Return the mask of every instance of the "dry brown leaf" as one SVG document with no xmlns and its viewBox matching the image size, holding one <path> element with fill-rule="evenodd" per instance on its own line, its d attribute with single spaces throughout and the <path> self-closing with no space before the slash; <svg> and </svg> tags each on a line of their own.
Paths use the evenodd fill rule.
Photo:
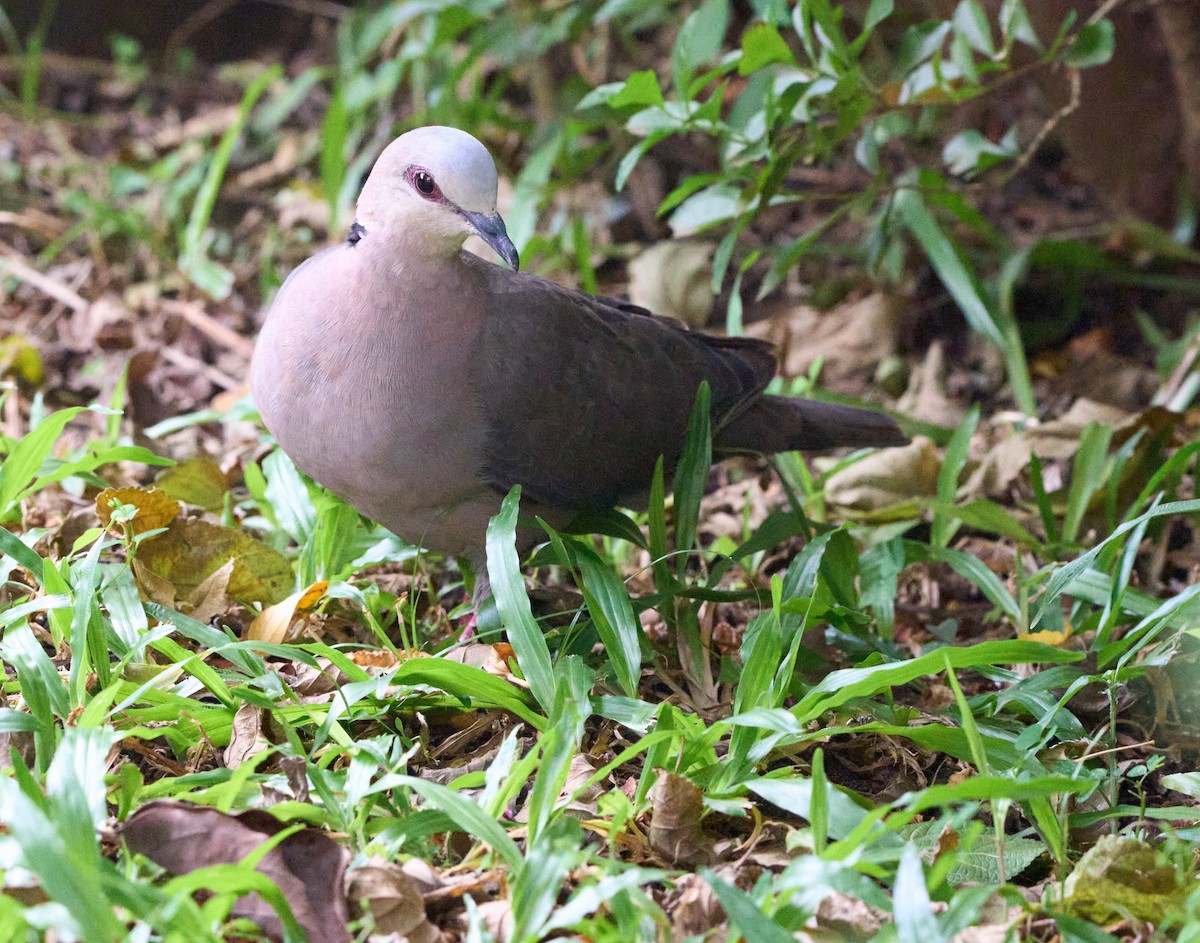
<svg viewBox="0 0 1200 943">
<path fill-rule="evenodd" d="M 286 826 L 267 812 L 253 811 L 234 816 L 191 803 L 163 800 L 147 803 L 131 815 L 120 831 L 130 849 L 144 855 L 172 874 L 181 875 L 206 866 L 237 863 Z M 288 836 L 264 855 L 256 868 L 277 884 L 297 922 L 305 929 L 310 943 L 349 943 L 348 918 L 343 880 L 350 853 L 317 829 L 306 828 Z M 255 893 L 241 898 L 234 908 L 235 915 L 251 920 L 273 940 L 283 939 L 283 926 L 274 909 Z"/>
<path fill-rule="evenodd" d="M 245 639 L 277 644 L 295 640 L 299 633 L 291 631 L 294 616 L 311 611 L 323 598 L 328 588 L 328 580 L 319 581 L 275 604 L 265 608 L 258 614 L 247 628 Z"/>
<path fill-rule="evenodd" d="M 224 752 L 223 757 L 225 766 L 230 769 L 236 769 L 247 761 L 270 748 L 271 744 L 264 732 L 264 719 L 262 707 L 244 702 L 236 711 L 232 724 L 231 739 Z"/>
<path fill-rule="evenodd" d="M 835 940 L 850 943 L 871 939 L 880 931 L 887 920 L 888 915 L 856 898 L 835 890 L 821 901 L 815 913 L 806 923 L 806 929 L 811 930 L 813 940 Z"/>
<path fill-rule="evenodd" d="M 360 650 L 348 653 L 347 657 L 355 664 L 365 668 L 388 669 L 398 664 L 398 659 L 395 653 L 384 649 L 375 649 L 373 650 Z M 411 657 L 426 657 L 424 653 L 414 653 Z"/>
<path fill-rule="evenodd" d="M 234 566 L 228 586 L 229 595 L 237 599 L 272 604 L 284 598 L 294 579 L 290 562 L 270 546 L 239 530 L 189 518 L 179 518 L 172 522 L 165 533 L 158 535 L 139 546 L 136 559 L 150 572 L 174 585 L 178 595 L 188 595 L 212 573 L 232 558 Z"/>
<path fill-rule="evenodd" d="M 897 402 L 896 407 L 897 412 L 912 419 L 956 429 L 967 412 L 962 405 L 949 397 L 947 390 L 947 369 L 944 345 L 939 339 L 931 344 L 924 360 L 913 369 L 907 389 Z"/>
<path fill-rule="evenodd" d="M 177 518 L 181 509 L 180 503 L 158 488 L 125 487 L 104 489 L 96 497 L 95 508 L 102 525 L 107 528 L 111 524 L 114 504 L 131 505 L 138 509 L 130 524 L 135 535 L 166 527 Z"/>
<path fill-rule="evenodd" d="M 941 462 L 936 446 L 926 437 L 918 436 L 907 446 L 888 449 L 871 454 L 831 476 L 826 485 L 826 498 L 829 504 L 843 510 L 862 514 L 892 510 L 900 513 L 910 509 L 915 513 L 915 499 L 936 495 L 937 483 Z"/>
<path fill-rule="evenodd" d="M 662 772 L 650 793 L 651 817 L 648 839 L 652 849 L 672 865 L 696 865 L 712 861 L 712 842 L 702 829 L 703 795 L 699 787 L 687 779 L 671 773 Z"/>
<path fill-rule="evenodd" d="M 703 935 L 720 924 L 724 917 L 724 912 L 709 883 L 695 873 L 684 873 L 675 883 L 676 890 L 673 905 L 668 908 L 675 939 Z"/>
<path fill-rule="evenodd" d="M 907 302 L 902 296 L 878 292 L 837 305 L 826 312 L 800 304 L 785 317 L 748 324 L 746 333 L 773 341 L 781 350 L 781 373 L 788 377 L 803 376 L 818 358 L 823 362 L 822 377 L 825 382 L 839 388 L 846 386 L 846 381 L 868 377 L 879 362 L 897 354 L 900 330 Z"/>
<path fill-rule="evenodd" d="M 399 866 L 379 858 L 372 858 L 364 865 L 347 872 L 347 896 L 351 907 L 361 913 L 368 912 L 373 916 L 375 934 L 391 934 L 410 943 L 436 943 L 444 939 L 442 933 L 428 920 L 422 890 L 415 880 Z"/>
<path fill-rule="evenodd" d="M 229 607 L 228 585 L 234 571 L 234 562 L 232 558 L 216 570 L 191 592 L 178 601 L 176 608 L 200 622 L 209 622 L 214 616 L 224 613 Z"/>
<path fill-rule="evenodd" d="M 629 261 L 629 295 L 632 302 L 658 314 L 674 318 L 694 328 L 703 327 L 712 316 L 714 305 L 714 296 L 711 290 L 711 265 L 714 250 L 712 244 L 689 240 L 664 240 L 651 246 Z"/>
<path fill-rule="evenodd" d="M 1078 399 L 1061 418 L 1013 434 L 992 446 L 959 493 L 969 496 L 1001 495 L 1029 466 L 1031 455 L 1035 453 L 1041 461 L 1069 460 L 1076 454 L 1084 428 L 1092 421 L 1119 427 L 1130 419 L 1129 413 L 1085 399 Z"/>
<path fill-rule="evenodd" d="M 501 941 L 511 940 L 515 922 L 510 902 L 506 900 L 493 900 L 481 903 L 476 908 L 486 928 L 495 939 Z"/>
<path fill-rule="evenodd" d="M 145 600 L 172 608 L 176 606 L 176 588 L 172 582 L 159 576 L 143 564 L 138 558 L 134 557 L 131 562 L 134 575 L 140 594 Z"/>
<path fill-rule="evenodd" d="M 196 457 L 188 459 L 166 469 L 157 478 L 156 485 L 160 490 L 179 501 L 211 511 L 217 511 L 223 507 L 226 495 L 229 491 L 229 480 L 216 462 L 207 458 Z"/>
</svg>

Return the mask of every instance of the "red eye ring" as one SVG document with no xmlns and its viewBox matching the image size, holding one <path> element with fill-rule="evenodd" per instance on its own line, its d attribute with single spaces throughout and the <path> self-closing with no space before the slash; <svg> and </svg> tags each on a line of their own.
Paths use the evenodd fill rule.
<svg viewBox="0 0 1200 943">
<path fill-rule="evenodd" d="M 405 176 L 410 186 L 423 198 L 432 202 L 442 203 L 446 200 L 433 175 L 423 167 L 413 164 L 406 169 Z"/>
</svg>

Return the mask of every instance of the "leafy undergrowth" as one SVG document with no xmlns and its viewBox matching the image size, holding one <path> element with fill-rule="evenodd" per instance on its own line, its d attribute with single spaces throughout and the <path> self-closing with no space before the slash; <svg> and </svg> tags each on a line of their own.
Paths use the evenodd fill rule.
<svg viewBox="0 0 1200 943">
<path fill-rule="evenodd" d="M 520 57 L 580 30 L 577 11 L 405 20 L 407 5 L 341 29 L 334 64 L 289 72 L 228 67 L 166 85 L 150 80 L 127 45 L 114 65 L 47 59 L 45 79 L 66 103 L 86 90 L 85 120 L 1 111 L 0 196 L 5 325 L 0 480 L 0 653 L 4 674 L 0 939 L 112 940 L 437 939 L 1052 941 L 1200 939 L 1200 698 L 1196 686 L 1200 608 L 1196 419 L 1195 332 L 1177 343 L 1144 325 L 1161 371 L 1116 356 L 1072 367 L 1084 344 L 1028 368 L 1010 311 L 1019 271 L 1056 266 L 1134 278 L 1117 251 L 1048 240 L 1022 254 L 990 292 L 912 188 L 879 216 L 902 224 L 869 252 L 897 266 L 907 237 L 921 246 L 994 355 L 947 368 L 944 347 L 979 350 L 959 334 L 935 338 L 908 386 L 913 445 L 876 454 L 709 465 L 710 431 L 696 418 L 681 467 L 655 480 L 646 513 L 595 517 L 520 562 L 513 547 L 521 496 L 514 490 L 487 535 L 495 605 L 467 633 L 466 573 L 403 545 L 303 478 L 264 435 L 241 387 L 257 304 L 345 209 L 401 84 L 432 88 L 420 118 L 540 138 L 522 152 L 510 228 L 538 267 L 593 288 L 621 252 L 599 222 L 613 206 L 571 216 L 597 160 L 633 170 L 600 132 L 617 115 L 654 132 L 630 152 L 650 162 L 649 137 L 712 134 L 740 155 L 718 173 L 693 175 L 667 198 L 693 222 L 736 221 L 715 253 L 730 268 L 735 245 L 801 158 L 796 148 L 742 147 L 758 119 L 742 106 L 737 127 L 714 120 L 734 70 L 775 123 L 787 118 L 766 90 L 806 44 L 839 43 L 834 23 L 748 26 L 734 57 L 720 55 L 729 7 L 713 0 L 688 19 L 674 47 L 670 101 L 644 61 L 563 82 L 567 119 L 527 114 L 484 89 L 547 107 Z M 784 293 L 788 386 L 862 394 L 877 361 L 897 360 L 895 295 L 881 290 L 818 314 Z M 877 149 L 902 131 L 853 78 L 867 43 L 841 44 L 820 61 L 880 127 L 860 214 L 895 191 Z M 791 277 L 813 240 L 797 219 L 778 217 L 764 284 Z M 1005 240 L 939 182 L 930 201 L 998 252 Z M 649 4 L 643 21 L 604 28 L 659 40 L 673 28 L 667 5 Z M 756 275 L 748 255 L 719 315 L 761 331 L 737 289 Z M 1073 38 L 1077 67 L 1101 56 L 1105 29 L 1090 22 Z M 925 95 L 943 80 L 926 42 L 908 65 Z M 1097 372 L 1126 408 L 1071 393 L 1070 382 Z M 983 33 L 972 19 L 956 21 L 954 62 L 969 62 Z M 832 151 L 859 125 L 812 118 Z M 557 205 L 548 229 L 534 237 L 539 201 Z M 281 186 L 316 162 L 314 185 Z M 976 139 L 976 161 L 1009 153 Z M 707 313 L 711 252 L 700 264 Z"/>
</svg>

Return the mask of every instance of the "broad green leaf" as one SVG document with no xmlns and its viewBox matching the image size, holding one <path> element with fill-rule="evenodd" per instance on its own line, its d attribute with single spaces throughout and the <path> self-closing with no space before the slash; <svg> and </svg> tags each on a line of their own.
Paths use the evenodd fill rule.
<svg viewBox="0 0 1200 943">
<path fill-rule="evenodd" d="M 742 39 L 742 54 L 738 64 L 739 75 L 748 75 L 772 64 L 779 63 L 790 63 L 794 61 L 792 52 L 775 26 L 767 23 L 755 23 L 747 30 Z"/>
<path fill-rule="evenodd" d="M 1102 65 L 1111 59 L 1115 46 L 1115 30 L 1112 21 L 1103 18 L 1097 22 L 1085 25 L 1079 32 L 1067 50 L 1066 60 L 1068 65 L 1081 69 Z"/>
</svg>

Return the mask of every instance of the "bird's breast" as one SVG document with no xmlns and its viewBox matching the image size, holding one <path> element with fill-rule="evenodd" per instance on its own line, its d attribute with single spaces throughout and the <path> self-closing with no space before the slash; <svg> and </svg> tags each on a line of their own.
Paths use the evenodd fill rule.
<svg viewBox="0 0 1200 943">
<path fill-rule="evenodd" d="M 485 434 L 481 410 L 469 392 L 475 343 L 469 325 L 430 308 L 418 287 L 388 286 L 387 291 L 359 276 L 355 290 L 331 292 L 312 280 L 321 271 L 300 270 L 281 290 L 262 330 L 252 366 L 252 388 L 265 424 L 285 451 L 305 473 L 407 539 L 416 539 L 404 525 L 422 509 L 460 499 L 479 490 Z"/>
</svg>

